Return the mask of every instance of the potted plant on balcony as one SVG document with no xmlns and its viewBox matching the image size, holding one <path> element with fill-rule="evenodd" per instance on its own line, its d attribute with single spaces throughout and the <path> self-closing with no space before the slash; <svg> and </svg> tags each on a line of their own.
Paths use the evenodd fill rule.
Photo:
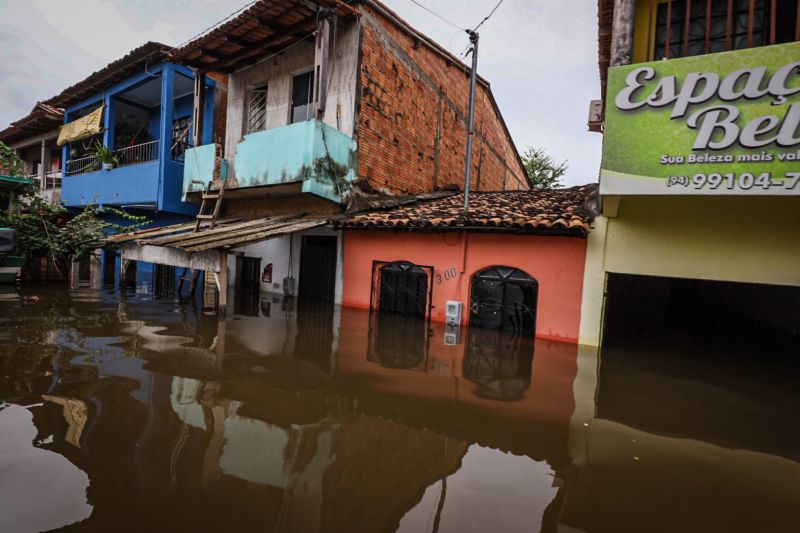
<svg viewBox="0 0 800 533">
<path fill-rule="evenodd" d="M 95 144 L 95 153 L 94 153 L 96 160 L 100 163 L 103 170 L 108 170 L 112 169 L 114 165 L 118 163 L 116 155 L 112 149 L 97 141 Z"/>
</svg>

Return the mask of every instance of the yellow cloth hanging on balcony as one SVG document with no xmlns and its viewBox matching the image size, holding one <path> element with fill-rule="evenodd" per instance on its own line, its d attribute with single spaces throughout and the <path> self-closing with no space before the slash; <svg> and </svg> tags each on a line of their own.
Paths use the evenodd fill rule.
<svg viewBox="0 0 800 533">
<path fill-rule="evenodd" d="M 104 106 L 102 106 L 87 115 L 62 126 L 57 141 L 57 145 L 61 146 L 66 143 L 81 140 L 92 136 L 98 134 L 102 131 L 102 117 Z"/>
</svg>

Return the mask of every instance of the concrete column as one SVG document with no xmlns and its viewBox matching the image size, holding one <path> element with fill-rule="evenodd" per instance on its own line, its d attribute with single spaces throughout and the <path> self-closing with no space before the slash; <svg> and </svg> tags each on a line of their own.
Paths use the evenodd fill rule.
<svg viewBox="0 0 800 533">
<path fill-rule="evenodd" d="M 204 73 L 196 72 L 194 79 L 193 122 L 192 127 L 192 141 L 194 148 L 203 145 L 204 134 L 206 113 L 205 112 L 206 95 L 205 88 L 205 82 L 206 76 Z"/>
<path fill-rule="evenodd" d="M 611 67 L 630 64 L 632 60 L 635 10 L 635 0 L 614 0 L 614 15 L 612 31 L 611 56 Z"/>
<path fill-rule="evenodd" d="M 108 147 L 114 149 L 118 148 L 114 145 L 115 115 L 115 107 L 113 98 L 109 95 L 106 95 L 104 101 L 103 125 L 105 130 L 103 134 L 103 143 Z"/>
<path fill-rule="evenodd" d="M 594 220 L 594 226 L 588 237 L 583 285 L 581 309 L 581 317 L 579 333 L 579 344 L 590 346 L 600 346 L 602 324 L 606 275 L 605 268 L 605 252 L 609 218 L 601 215 Z"/>
<path fill-rule="evenodd" d="M 70 156 L 69 155 L 68 143 L 65 143 L 61 148 L 62 158 L 61 156 L 62 174 L 62 180 L 66 179 L 67 173 L 67 163 Z M 65 110 L 64 115 L 64 124 L 67 124 L 69 121 L 69 115 Z M 62 185 L 63 187 L 63 180 Z"/>
<path fill-rule="evenodd" d="M 90 267 L 90 287 L 94 289 L 100 289 L 102 285 L 102 268 L 101 255 L 104 250 L 100 249 L 89 257 Z"/>
<path fill-rule="evenodd" d="M 164 203 L 164 181 L 166 173 L 166 166 L 171 156 L 172 128 L 174 104 L 174 65 L 166 62 L 162 70 L 161 109 L 159 135 L 160 139 L 159 150 L 159 164 L 158 201 L 158 208 L 161 209 Z"/>
<path fill-rule="evenodd" d="M 45 189 L 45 164 L 46 146 L 46 142 L 44 139 L 41 141 L 40 152 L 40 166 L 38 172 L 40 183 L 40 188 L 41 190 Z"/>
<path fill-rule="evenodd" d="M 568 452 L 573 464 L 580 466 L 588 464 L 589 460 L 588 454 L 589 444 L 588 439 L 590 428 L 596 413 L 596 405 L 595 401 L 598 383 L 599 353 L 597 347 L 579 346 L 577 357 L 577 371 L 573 387 L 573 395 L 575 403 L 575 408 L 570 419 L 570 424 L 568 444 Z"/>
</svg>

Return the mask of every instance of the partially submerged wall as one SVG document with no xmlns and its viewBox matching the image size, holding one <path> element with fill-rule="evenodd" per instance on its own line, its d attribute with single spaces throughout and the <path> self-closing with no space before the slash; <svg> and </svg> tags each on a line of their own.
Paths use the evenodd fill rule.
<svg viewBox="0 0 800 533">
<path fill-rule="evenodd" d="M 576 342 L 578 338 L 583 275 L 587 240 L 578 238 L 482 233 L 403 233 L 384 231 L 349 230 L 345 232 L 344 296 L 342 305 L 369 309 L 370 304 L 373 261 L 408 261 L 417 265 L 434 267 L 433 278 L 428 282 L 433 284 L 431 319 L 444 322 L 446 301 L 453 300 L 464 302 L 464 323 L 468 320 L 472 277 L 481 270 L 494 266 L 506 266 L 522 269 L 539 282 L 536 336 L 546 339 Z"/>
</svg>

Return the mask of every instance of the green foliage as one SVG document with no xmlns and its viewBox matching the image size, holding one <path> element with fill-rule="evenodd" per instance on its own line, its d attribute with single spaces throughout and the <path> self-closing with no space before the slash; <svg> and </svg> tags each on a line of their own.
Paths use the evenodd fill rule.
<svg viewBox="0 0 800 533">
<path fill-rule="evenodd" d="M 12 176 L 17 176 L 23 174 L 24 167 L 24 163 L 17 155 L 11 147 L 0 141 L 0 174 Z"/>
<path fill-rule="evenodd" d="M 525 167 L 527 180 L 532 189 L 547 190 L 560 187 L 562 186 L 561 180 L 565 173 L 568 167 L 566 161 L 558 163 L 548 154 L 541 148 L 535 148 L 529 146 L 521 155 Z"/>
<path fill-rule="evenodd" d="M 115 224 L 101 219 L 97 208 L 91 204 L 75 216 L 71 216 L 61 204 L 51 204 L 36 193 L 35 187 L 30 186 L 19 195 L 18 199 L 21 209 L 14 209 L 9 213 L 0 213 L 0 227 L 9 227 L 16 230 L 18 253 L 28 258 L 37 257 L 48 257 L 62 273 L 66 273 L 69 262 L 73 260 L 79 261 L 88 257 L 104 246 L 103 239 L 108 234 L 133 231 L 141 227 L 147 221 L 146 217 L 135 216 L 118 209 L 104 208 L 105 213 L 119 216 L 131 224 Z"/>
<path fill-rule="evenodd" d="M 96 140 L 94 146 L 95 150 L 94 155 L 97 161 L 101 163 L 113 164 L 117 164 L 118 160 L 113 150 L 107 146 Z"/>
</svg>

